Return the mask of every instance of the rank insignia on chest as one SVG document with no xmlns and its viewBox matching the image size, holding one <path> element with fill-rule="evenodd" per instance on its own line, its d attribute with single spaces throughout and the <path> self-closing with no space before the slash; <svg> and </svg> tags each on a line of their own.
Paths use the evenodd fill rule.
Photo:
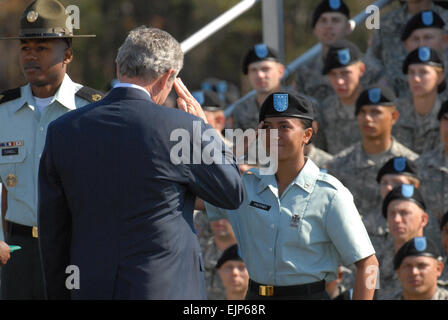
<svg viewBox="0 0 448 320">
<path fill-rule="evenodd" d="M 294 214 L 291 218 L 290 226 L 293 227 L 297 227 L 299 226 L 300 216 L 298 214 Z"/>
<path fill-rule="evenodd" d="M 22 140 L 18 140 L 20 141 L 3 142 L 0 142 L 0 148 L 14 147 L 17 146 L 24 146 L 24 141 Z"/>
</svg>

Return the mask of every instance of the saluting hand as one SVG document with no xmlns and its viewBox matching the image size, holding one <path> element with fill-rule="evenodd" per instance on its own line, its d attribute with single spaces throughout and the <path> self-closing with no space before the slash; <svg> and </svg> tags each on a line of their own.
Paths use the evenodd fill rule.
<svg viewBox="0 0 448 320">
<path fill-rule="evenodd" d="M 206 123 L 208 123 L 207 119 L 203 110 L 201 106 L 189 91 L 183 83 L 179 77 L 174 80 L 174 88 L 178 96 L 177 100 L 178 108 L 186 112 L 196 116 L 202 119 Z"/>
<path fill-rule="evenodd" d="M 8 245 L 5 242 L 1 241 L 0 242 L 0 266 L 6 264 L 9 259 L 10 259 L 10 249 Z"/>
</svg>

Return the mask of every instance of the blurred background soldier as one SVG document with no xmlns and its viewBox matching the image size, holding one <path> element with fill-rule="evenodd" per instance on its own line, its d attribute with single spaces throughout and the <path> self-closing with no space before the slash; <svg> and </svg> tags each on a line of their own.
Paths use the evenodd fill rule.
<svg viewBox="0 0 448 320">
<path fill-rule="evenodd" d="M 440 110 L 442 102 L 439 97 L 439 93 L 445 90 L 446 84 L 445 80 L 444 65 L 442 60 L 437 51 L 428 47 L 420 47 L 409 53 L 403 64 L 403 73 L 407 75 L 411 95 L 405 97 L 397 100 L 397 106 L 400 116 L 393 130 L 394 137 L 404 145 L 418 154 L 431 150 L 439 146 L 440 142 L 439 123 L 437 119 L 437 115 Z"/>
<path fill-rule="evenodd" d="M 440 276 L 444 267 L 438 248 L 433 242 L 425 237 L 415 237 L 407 242 L 399 249 L 394 258 L 394 268 L 396 271 L 402 287 L 402 292 L 397 294 L 394 298 L 405 300 L 448 300 L 448 291 L 437 286 L 437 280 Z"/>
<path fill-rule="evenodd" d="M 225 300 L 244 300 L 248 289 L 249 275 L 245 264 L 240 255 L 237 244 L 234 244 L 225 250 L 219 259 L 216 265 L 220 277 L 225 288 Z"/>
<path fill-rule="evenodd" d="M 382 207 L 382 215 L 387 222 L 391 237 L 389 241 L 383 243 L 384 245 L 381 249 L 382 266 L 380 270 L 380 289 L 377 291 L 379 299 L 391 299 L 400 288 L 397 277 L 392 268 L 392 264 L 394 255 L 405 242 L 415 237 L 420 237 L 424 235 L 424 229 L 428 222 L 428 216 L 426 212 L 426 205 L 419 191 L 412 185 L 404 184 L 396 187 L 385 196 Z"/>
<path fill-rule="evenodd" d="M 361 136 L 355 114 L 355 103 L 362 90 L 362 86 L 360 81 L 365 71 L 365 65 L 361 60 L 362 56 L 361 52 L 357 46 L 348 40 L 340 40 L 330 45 L 328 53 L 326 57 L 322 73 L 327 76 L 335 93 L 337 93 L 329 96 L 320 104 L 319 113 L 319 122 L 322 134 L 324 135 L 324 144 L 322 148 L 332 154 L 336 154 L 355 143 L 361 141 Z"/>
</svg>

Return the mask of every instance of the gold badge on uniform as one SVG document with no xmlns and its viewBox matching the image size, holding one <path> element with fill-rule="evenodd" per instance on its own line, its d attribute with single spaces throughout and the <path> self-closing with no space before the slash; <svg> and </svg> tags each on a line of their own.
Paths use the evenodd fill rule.
<svg viewBox="0 0 448 320">
<path fill-rule="evenodd" d="M 97 101 L 101 100 L 102 96 L 101 98 L 101 95 L 97 94 L 93 94 L 91 98 L 92 98 L 92 100 L 96 102 Z"/>
<path fill-rule="evenodd" d="M 29 11 L 27 15 L 27 20 L 29 23 L 33 23 L 37 20 L 39 15 L 38 14 L 37 12 L 33 10 L 34 11 Z"/>
<path fill-rule="evenodd" d="M 0 100 L 5 96 L 0 94 Z"/>
<path fill-rule="evenodd" d="M 17 176 L 16 176 L 13 174 L 9 174 L 6 178 L 6 185 L 11 188 L 15 187 L 17 184 Z"/>
</svg>

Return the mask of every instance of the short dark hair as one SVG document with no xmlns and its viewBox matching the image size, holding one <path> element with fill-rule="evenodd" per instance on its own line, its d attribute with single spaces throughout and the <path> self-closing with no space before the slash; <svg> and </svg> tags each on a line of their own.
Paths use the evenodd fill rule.
<svg viewBox="0 0 448 320">
<path fill-rule="evenodd" d="M 307 145 L 311 143 L 313 139 L 314 135 L 314 129 L 312 127 L 313 120 L 309 119 L 297 118 L 298 121 L 299 119 L 301 123 L 304 130 L 305 129 L 312 128 L 313 130 L 313 134 L 308 143 L 307 144 Z"/>
</svg>

